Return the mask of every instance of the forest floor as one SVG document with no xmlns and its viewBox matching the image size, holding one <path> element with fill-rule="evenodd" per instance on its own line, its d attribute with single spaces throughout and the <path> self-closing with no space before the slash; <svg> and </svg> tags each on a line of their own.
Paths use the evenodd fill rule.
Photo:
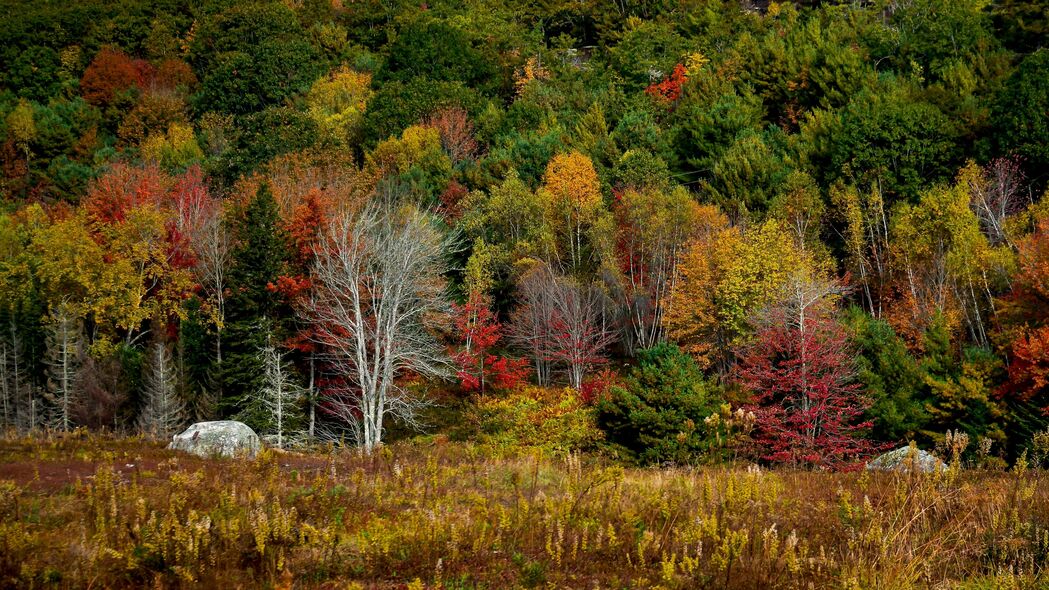
<svg viewBox="0 0 1049 590">
<path fill-rule="evenodd" d="M 344 451 L 303 454 L 265 451 L 255 460 L 207 460 L 166 450 L 154 442 L 76 434 L 45 439 L 0 437 L 0 587 L 29 587 L 428 588 L 1048 588 L 1049 580 L 1049 474 L 1020 467 L 1007 472 L 957 471 L 931 475 L 810 472 L 733 467 L 632 469 L 587 456 L 550 457 L 525 450 L 507 454 L 463 443 L 399 443 L 368 457 Z"/>
</svg>

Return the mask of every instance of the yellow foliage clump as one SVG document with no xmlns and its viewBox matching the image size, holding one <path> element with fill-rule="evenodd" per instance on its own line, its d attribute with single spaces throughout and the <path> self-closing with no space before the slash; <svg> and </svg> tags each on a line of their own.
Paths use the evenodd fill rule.
<svg viewBox="0 0 1049 590">
<path fill-rule="evenodd" d="M 371 74 L 356 71 L 344 66 L 315 82 L 305 97 L 308 112 L 320 129 L 322 137 L 338 145 L 346 145 L 359 125 L 371 94 Z"/>
</svg>

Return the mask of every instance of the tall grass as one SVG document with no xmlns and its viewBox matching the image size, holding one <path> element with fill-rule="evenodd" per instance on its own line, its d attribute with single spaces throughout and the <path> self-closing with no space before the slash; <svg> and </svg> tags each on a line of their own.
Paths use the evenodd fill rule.
<svg viewBox="0 0 1049 590">
<path fill-rule="evenodd" d="M 255 461 L 203 460 L 166 451 L 148 442 L 91 437 L 66 437 L 48 440 L 6 439 L 0 443 L 0 585 L 7 587 L 155 587 L 498 588 L 537 587 L 596 588 L 1044 588 L 1049 581 L 1049 476 L 1021 465 L 1007 472 L 950 471 L 938 474 L 841 474 L 732 468 L 634 470 L 575 455 L 556 458 L 533 454 L 493 458 L 474 445 L 449 444 L 388 446 L 369 458 L 346 452 L 298 455 L 263 452 Z"/>
</svg>

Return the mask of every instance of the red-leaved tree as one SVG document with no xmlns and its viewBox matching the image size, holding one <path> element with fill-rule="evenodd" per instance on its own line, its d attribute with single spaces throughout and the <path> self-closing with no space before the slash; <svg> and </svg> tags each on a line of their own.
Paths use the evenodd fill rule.
<svg viewBox="0 0 1049 590">
<path fill-rule="evenodd" d="M 553 367 L 564 367 L 567 371 L 569 384 L 579 391 L 588 370 L 606 363 L 605 350 L 616 339 L 605 316 L 605 297 L 596 286 L 581 284 L 570 278 L 556 274 L 548 264 L 540 264 L 524 276 L 519 285 L 522 303 L 516 311 L 511 328 L 511 336 L 514 342 L 531 354 L 537 369 L 537 380 L 540 385 L 548 384 Z"/>
<path fill-rule="evenodd" d="M 757 418 L 754 441 L 765 460 L 793 465 L 840 469 L 857 465 L 864 457 L 877 450 L 875 445 L 861 436 L 871 423 L 862 421 L 861 417 L 868 405 L 851 360 L 854 356 L 845 331 L 833 318 L 833 296 L 843 291 L 840 284 L 799 273 L 789 281 L 783 302 L 768 310 L 753 342 L 742 351 L 739 367 L 740 383 L 753 394 L 751 409 Z"/>
<path fill-rule="evenodd" d="M 299 312 L 300 318 L 285 345 L 298 353 L 294 358 L 300 370 L 307 378 L 306 392 L 307 414 L 307 437 L 312 441 L 316 435 L 317 423 L 317 409 L 321 401 L 318 379 L 320 330 L 316 324 L 308 320 L 309 312 L 316 303 L 315 280 L 313 273 L 317 250 L 322 240 L 321 230 L 330 222 L 333 206 L 319 189 L 314 188 L 308 191 L 285 219 L 284 226 L 293 248 L 289 274 L 279 277 L 273 288 L 283 296 Z"/>
<path fill-rule="evenodd" d="M 645 93 L 659 100 L 669 103 L 675 102 L 680 98 L 684 84 L 687 80 L 688 74 L 684 64 L 677 64 L 669 77 L 662 81 L 651 85 L 645 89 Z"/>
<path fill-rule="evenodd" d="M 111 103 L 118 93 L 133 87 L 141 88 L 150 74 L 147 62 L 132 59 L 118 49 L 104 46 L 85 70 L 80 83 L 81 92 L 86 100 L 92 104 L 105 106 Z"/>
<path fill-rule="evenodd" d="M 452 356 L 457 368 L 457 376 L 463 388 L 468 391 L 478 391 L 484 394 L 488 386 L 503 389 L 513 388 L 523 380 L 529 371 L 528 362 L 524 359 L 515 359 L 493 354 L 492 349 L 501 340 L 503 327 L 491 310 L 486 298 L 478 294 L 472 294 L 464 305 L 453 305 L 455 325 L 462 347 Z"/>
<path fill-rule="evenodd" d="M 1019 267 L 1012 280 L 1012 291 L 998 302 L 1003 320 L 1000 337 L 1004 341 L 1008 341 L 1011 352 L 1008 370 L 1009 380 L 1000 388 L 999 395 L 1006 400 L 1014 400 L 1037 407 L 1044 415 L 1049 416 L 1049 315 L 1046 311 L 1049 307 L 1049 218 L 1037 219 L 1035 230 L 1029 235 L 1019 240 L 1017 244 Z"/>
</svg>

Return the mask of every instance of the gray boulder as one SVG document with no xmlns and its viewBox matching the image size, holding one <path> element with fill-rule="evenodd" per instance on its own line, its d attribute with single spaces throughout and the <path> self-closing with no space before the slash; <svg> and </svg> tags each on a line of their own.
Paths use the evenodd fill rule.
<svg viewBox="0 0 1049 590">
<path fill-rule="evenodd" d="M 167 448 L 187 452 L 206 458 L 217 457 L 243 457 L 254 458 L 259 451 L 260 443 L 258 435 L 247 425 L 237 421 L 226 420 L 195 423 L 180 434 L 175 435 Z"/>
<path fill-rule="evenodd" d="M 926 473 L 930 473 L 945 469 L 947 467 L 944 462 L 929 452 L 908 446 L 904 446 L 881 455 L 867 463 L 866 469 L 874 471 L 914 471 Z"/>
</svg>

